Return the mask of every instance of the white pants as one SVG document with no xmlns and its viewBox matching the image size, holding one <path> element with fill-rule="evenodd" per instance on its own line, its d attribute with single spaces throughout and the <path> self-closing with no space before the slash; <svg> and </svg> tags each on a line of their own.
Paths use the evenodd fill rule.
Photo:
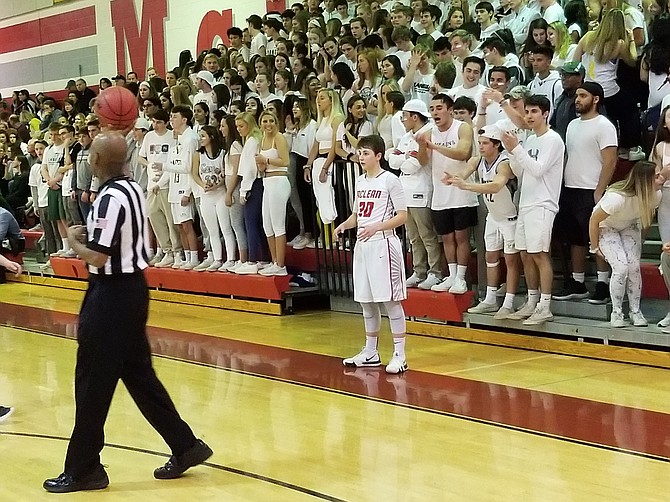
<svg viewBox="0 0 670 502">
<path fill-rule="evenodd" d="M 598 246 L 612 269 L 612 273 L 609 286 L 613 312 L 621 313 L 624 295 L 627 291 L 630 311 L 639 313 L 642 284 L 640 268 L 641 246 L 641 232 L 639 227 L 635 225 L 620 231 L 608 228 L 601 228 Z"/>
<path fill-rule="evenodd" d="M 215 260 L 221 261 L 223 257 L 222 241 L 221 240 L 223 222 L 226 216 L 224 212 L 225 204 L 225 188 L 214 192 L 205 193 L 200 196 L 200 210 L 201 216 L 209 236 L 209 243 Z"/>
<path fill-rule="evenodd" d="M 322 157 L 319 157 L 313 161 L 312 172 L 312 184 L 314 193 L 322 222 L 326 225 L 334 222 L 337 217 L 337 210 L 335 204 L 335 194 L 332 179 L 332 174 L 333 166 L 331 165 L 326 181 L 322 184 L 319 180 L 319 176 L 322 168 L 325 163 L 326 159 Z"/>
<path fill-rule="evenodd" d="M 262 203 L 262 209 L 263 227 L 267 237 L 285 235 L 287 204 L 290 196 L 291 188 L 290 183 L 287 176 L 280 175 L 267 177 L 263 179 L 263 183 L 264 189 Z"/>
<path fill-rule="evenodd" d="M 226 260 L 232 260 L 236 259 L 236 249 L 247 251 L 248 248 L 246 230 L 244 222 L 244 209 L 240 202 L 239 186 L 233 191 L 233 204 L 229 207 L 224 204 L 223 210 L 224 218 L 220 223 L 226 251 Z M 232 176 L 226 176 L 226 187 L 232 182 Z"/>
<path fill-rule="evenodd" d="M 354 300 L 363 303 L 377 303 L 393 301 L 401 301 L 407 299 L 404 256 L 399 238 L 395 234 L 391 237 L 366 241 L 358 240 L 355 245 L 353 257 L 353 272 Z"/>
</svg>

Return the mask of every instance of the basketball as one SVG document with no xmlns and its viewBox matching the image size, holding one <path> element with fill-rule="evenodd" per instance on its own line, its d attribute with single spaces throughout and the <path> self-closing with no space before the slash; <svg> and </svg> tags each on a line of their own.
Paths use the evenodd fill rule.
<svg viewBox="0 0 670 502">
<path fill-rule="evenodd" d="M 114 86 L 108 88 L 101 92 L 95 100 L 93 111 L 99 119 L 102 126 L 110 127 L 114 129 L 123 130 L 130 128 L 139 116 L 138 111 L 137 99 L 127 88 Z"/>
</svg>

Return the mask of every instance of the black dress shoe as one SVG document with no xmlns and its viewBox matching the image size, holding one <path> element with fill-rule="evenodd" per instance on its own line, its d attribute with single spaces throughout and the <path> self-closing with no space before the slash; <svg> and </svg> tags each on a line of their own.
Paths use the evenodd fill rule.
<svg viewBox="0 0 670 502">
<path fill-rule="evenodd" d="M 200 464 L 206 461 L 213 453 L 209 446 L 202 441 L 198 439 L 193 447 L 192 447 L 183 454 L 179 456 L 171 456 L 164 466 L 155 469 L 154 476 L 157 479 L 174 479 L 179 477 L 189 468 Z"/>
<path fill-rule="evenodd" d="M 45 480 L 43 486 L 46 491 L 54 493 L 65 493 L 88 490 L 98 490 L 106 488 L 109 484 L 109 479 L 105 471 L 101 467 L 101 472 L 97 472 L 94 476 L 81 480 L 75 480 L 71 475 L 64 473 L 57 477 Z"/>
</svg>

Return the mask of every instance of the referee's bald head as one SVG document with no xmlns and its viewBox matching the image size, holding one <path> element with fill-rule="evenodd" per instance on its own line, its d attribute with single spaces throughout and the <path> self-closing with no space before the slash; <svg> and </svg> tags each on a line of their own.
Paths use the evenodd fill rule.
<svg viewBox="0 0 670 502">
<path fill-rule="evenodd" d="M 124 175 L 125 169 L 127 146 L 125 137 L 121 133 L 113 131 L 108 131 L 100 133 L 96 136 L 92 143 L 89 154 L 89 163 L 94 174 L 103 180 L 118 176 Z"/>
</svg>

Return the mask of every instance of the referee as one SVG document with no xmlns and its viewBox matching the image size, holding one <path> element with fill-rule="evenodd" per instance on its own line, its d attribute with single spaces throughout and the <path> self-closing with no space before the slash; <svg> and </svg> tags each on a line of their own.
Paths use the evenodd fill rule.
<svg viewBox="0 0 670 502">
<path fill-rule="evenodd" d="M 58 477 L 46 480 L 42 486 L 48 491 L 61 493 L 105 488 L 110 482 L 100 459 L 100 453 L 104 445 L 104 426 L 116 385 L 121 378 L 141 412 L 171 448 L 172 455 L 166 464 L 156 469 L 153 476 L 159 479 L 170 479 L 178 477 L 189 468 L 202 463 L 212 455 L 212 451 L 203 441 L 196 438 L 190 428 L 180 417 L 170 397 L 154 372 L 146 330 L 148 311 L 148 291 L 143 272 L 147 267 L 148 230 L 143 192 L 139 185 L 125 176 L 126 141 L 119 132 L 108 132 L 97 135 L 90 149 L 90 165 L 94 175 L 99 178 L 101 186 L 88 218 L 86 227 L 74 226 L 67 231 L 74 251 L 89 264 L 89 285 L 80 312 L 78 332 L 78 348 L 75 375 L 76 418 L 65 461 L 64 472 Z"/>
</svg>

